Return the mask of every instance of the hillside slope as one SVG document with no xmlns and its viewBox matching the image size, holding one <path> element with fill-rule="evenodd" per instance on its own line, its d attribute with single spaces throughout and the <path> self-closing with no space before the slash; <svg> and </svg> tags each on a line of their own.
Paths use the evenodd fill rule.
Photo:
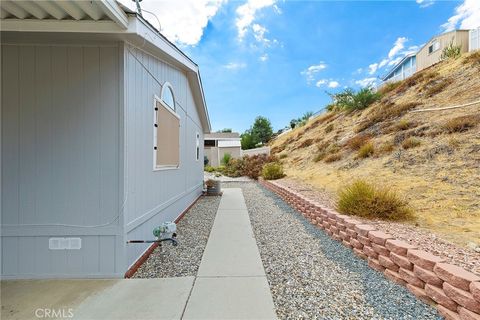
<svg viewBox="0 0 480 320">
<path fill-rule="evenodd" d="M 473 242 L 480 246 L 480 103 L 467 107 L 441 111 L 411 112 L 418 110 L 463 104 L 480 100 L 480 52 L 467 54 L 456 60 L 444 61 L 418 73 L 397 85 L 392 91 L 386 92 L 380 100 L 364 110 L 349 113 L 341 112 L 329 112 L 311 120 L 305 125 L 279 137 L 271 142 L 272 152 L 280 157 L 288 177 L 305 182 L 327 193 L 334 201 L 339 188 L 356 178 L 360 178 L 394 188 L 407 198 L 415 212 L 417 225 L 430 230 L 455 243 L 463 245 Z M 358 156 L 358 147 L 370 142 L 375 150 L 364 158 Z"/>
</svg>

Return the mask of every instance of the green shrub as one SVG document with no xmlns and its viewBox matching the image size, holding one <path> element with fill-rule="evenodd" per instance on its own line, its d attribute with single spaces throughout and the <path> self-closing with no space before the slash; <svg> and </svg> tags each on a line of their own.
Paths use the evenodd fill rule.
<svg viewBox="0 0 480 320">
<path fill-rule="evenodd" d="M 357 154 L 358 158 L 366 158 L 371 156 L 375 153 L 375 149 L 373 143 L 371 142 L 367 142 L 359 149 Z"/>
<path fill-rule="evenodd" d="M 221 163 L 226 166 L 227 164 L 228 166 L 228 164 L 232 158 L 231 154 L 229 153 L 225 153 L 222 158 Z"/>
<path fill-rule="evenodd" d="M 334 94 L 330 94 L 333 101 L 332 105 L 327 106 L 327 110 L 344 110 L 349 111 L 365 109 L 370 105 L 381 98 L 381 94 L 373 90 L 375 89 L 368 87 L 360 89 L 357 93 L 352 89 L 348 88 L 338 93 Z"/>
<path fill-rule="evenodd" d="M 368 183 L 363 180 L 357 180 L 339 191 L 339 199 L 337 205 L 338 211 L 345 214 L 368 218 L 378 218 L 386 220 L 408 220 L 413 218 L 412 211 L 405 199 L 398 197 L 396 192 L 388 188 L 373 185 Z"/>
<path fill-rule="evenodd" d="M 274 156 L 263 154 L 248 156 L 244 156 L 243 160 L 244 162 L 243 175 L 247 176 L 253 179 L 258 179 L 259 176 L 261 176 L 263 167 L 266 163 L 274 162 L 278 162 L 278 159 Z"/>
<path fill-rule="evenodd" d="M 210 172 L 210 173 L 215 171 L 215 168 L 211 166 L 207 165 L 204 167 L 204 171 L 209 172 Z"/>
<path fill-rule="evenodd" d="M 444 60 L 452 58 L 455 59 L 461 56 L 461 46 L 459 45 L 455 45 L 452 40 L 447 47 L 446 47 L 442 50 L 441 59 Z"/>
<path fill-rule="evenodd" d="M 273 162 L 271 163 L 267 163 L 263 166 L 262 173 L 262 177 L 267 180 L 274 180 L 282 178 L 285 176 L 284 174 L 282 165 L 278 163 Z"/>
<path fill-rule="evenodd" d="M 421 144 L 420 140 L 417 139 L 413 137 L 410 137 L 406 139 L 402 142 L 402 147 L 405 149 L 415 148 Z"/>
<path fill-rule="evenodd" d="M 279 159 L 284 159 L 288 157 L 288 154 L 286 153 L 282 153 L 279 155 Z"/>
<path fill-rule="evenodd" d="M 231 159 L 225 167 L 224 172 L 223 170 L 224 175 L 228 176 L 229 177 L 239 177 L 243 175 L 244 173 L 244 160 L 242 159 Z"/>
</svg>

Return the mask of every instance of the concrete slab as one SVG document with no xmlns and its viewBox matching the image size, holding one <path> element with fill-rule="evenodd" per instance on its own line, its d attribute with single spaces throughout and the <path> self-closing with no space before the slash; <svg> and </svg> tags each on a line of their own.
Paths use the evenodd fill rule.
<svg viewBox="0 0 480 320">
<path fill-rule="evenodd" d="M 276 319 L 275 309 L 266 277 L 229 277 L 225 278 L 197 278 L 196 282 L 187 306 L 183 319 Z"/>
<path fill-rule="evenodd" d="M 184 308 L 194 282 L 194 277 L 182 277 L 178 278 L 144 279 L 130 279 L 119 282 L 114 286 L 96 295 L 91 296 L 84 301 L 75 311 L 75 315 L 74 319 L 119 319 L 181 319 Z"/>
<path fill-rule="evenodd" d="M 219 209 L 217 212 L 217 216 L 220 215 L 229 215 L 234 214 L 243 215 L 247 215 L 248 217 L 248 213 L 247 209 Z"/>
<path fill-rule="evenodd" d="M 243 214 L 233 214 L 217 215 L 205 250 L 201 262 L 198 273 L 198 277 L 225 276 L 264 276 L 265 274 L 248 215 L 248 211 Z"/>
<path fill-rule="evenodd" d="M 74 309 L 90 295 L 95 294 L 113 286 L 121 280 L 70 280 L 9 280 L 0 282 L 1 292 L 1 318 L 10 320 L 17 319 L 36 319 L 44 315 L 46 310 L 58 310 L 68 313 L 68 309 Z"/>
<path fill-rule="evenodd" d="M 209 239 L 207 243 L 208 248 L 208 243 L 212 237 L 215 237 L 215 240 L 227 240 L 228 238 L 237 237 L 253 239 L 255 242 L 253 232 L 250 221 L 248 215 L 244 214 L 229 214 L 219 215 L 217 214 L 213 224 Z"/>
<path fill-rule="evenodd" d="M 239 188 L 225 188 L 227 189 L 222 189 L 223 193 L 218 210 L 232 209 L 242 209 L 246 210 L 247 209 L 243 195 L 242 190 Z"/>
<path fill-rule="evenodd" d="M 96 320 L 107 319 L 180 319 L 192 287 L 194 280 L 193 276 L 183 278 L 151 279 L 73 280 L 33 280 L 1 281 L 2 304 L 1 319 L 8 319 L 66 318 Z"/>
</svg>

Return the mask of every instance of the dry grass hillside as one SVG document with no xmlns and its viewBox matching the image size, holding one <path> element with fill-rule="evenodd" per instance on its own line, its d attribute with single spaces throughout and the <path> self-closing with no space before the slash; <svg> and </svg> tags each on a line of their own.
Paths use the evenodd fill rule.
<svg viewBox="0 0 480 320">
<path fill-rule="evenodd" d="M 327 193 L 335 200 L 339 188 L 357 178 L 394 188 L 407 199 L 414 211 L 415 219 L 412 223 L 432 231 L 445 239 L 461 245 L 473 242 L 480 246 L 480 104 L 442 111 L 412 112 L 418 110 L 458 105 L 480 100 L 480 52 L 464 55 L 460 58 L 441 62 L 384 91 L 382 98 L 363 111 L 345 112 L 329 112 L 311 120 L 305 125 L 281 136 L 271 142 L 272 151 L 281 159 L 288 177 L 303 181 Z"/>
</svg>

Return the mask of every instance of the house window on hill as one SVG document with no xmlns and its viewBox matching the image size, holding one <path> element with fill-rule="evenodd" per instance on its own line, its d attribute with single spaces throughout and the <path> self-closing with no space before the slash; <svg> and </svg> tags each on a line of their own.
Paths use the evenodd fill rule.
<svg viewBox="0 0 480 320">
<path fill-rule="evenodd" d="M 434 41 L 429 47 L 428 50 L 429 54 L 430 54 L 438 50 L 439 50 L 440 46 L 440 43 L 438 41 Z"/>
<path fill-rule="evenodd" d="M 155 96 L 154 101 L 154 135 L 153 139 L 154 163 L 154 170 L 175 169 L 179 167 L 180 155 L 180 116 L 174 111 L 174 104 L 173 93 L 169 87 L 172 100 L 169 100 L 168 95 L 166 100 L 162 99 L 164 98 L 163 89 L 161 99 Z"/>
</svg>

